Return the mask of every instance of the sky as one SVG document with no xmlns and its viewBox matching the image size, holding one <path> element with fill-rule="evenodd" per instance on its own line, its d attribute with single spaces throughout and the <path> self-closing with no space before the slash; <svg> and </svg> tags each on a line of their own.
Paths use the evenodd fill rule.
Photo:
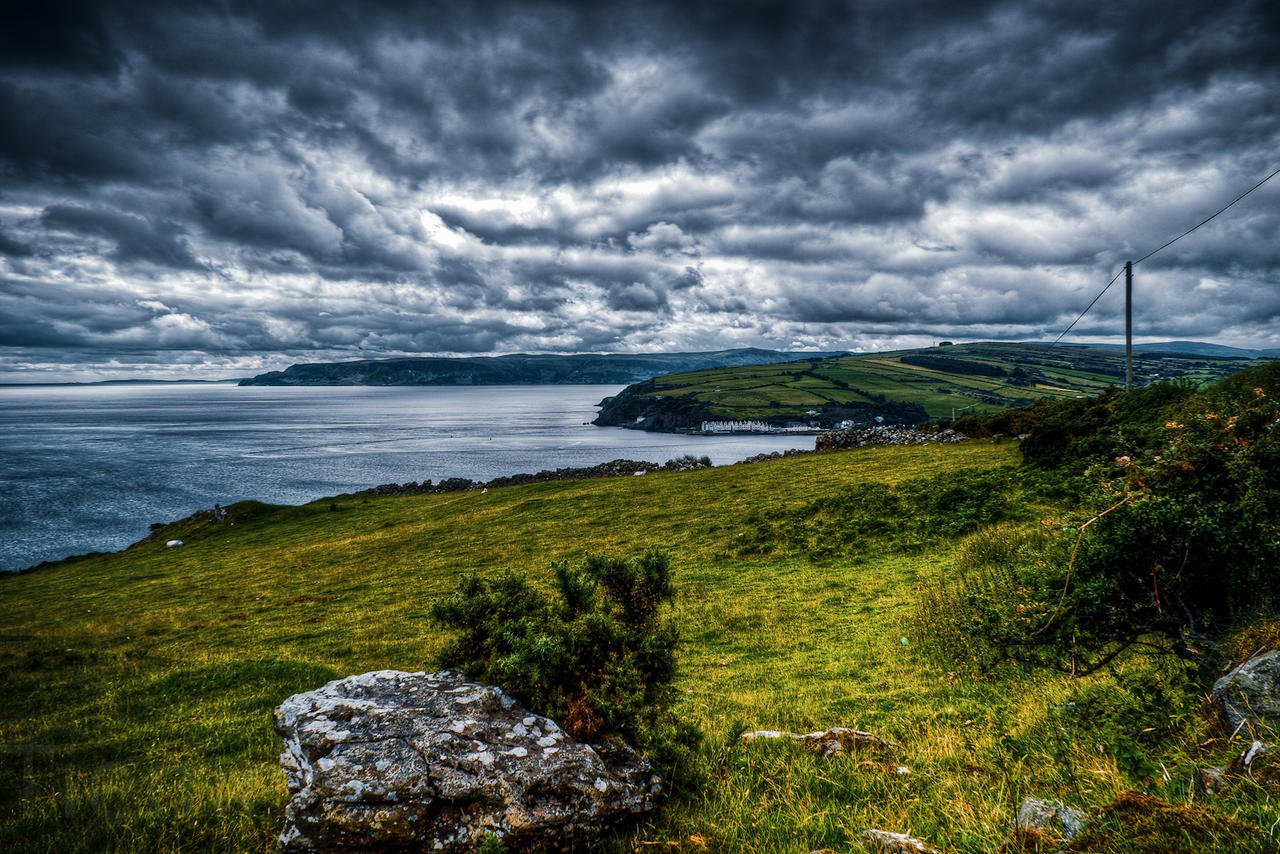
<svg viewBox="0 0 1280 854">
<path fill-rule="evenodd" d="M 1121 268 L 1207 217 L 1280 166 L 1280 4 L 1253 1 L 809 2 L 336 2 L 31 3 L 0 27 L 0 382 L 246 376 L 295 363 L 420 354 L 691 351 L 750 346 L 863 352 L 971 340 L 1054 340 Z M 1215 220 L 1135 268 L 1135 341 L 1196 340 L 1246 347 L 1280 347 L 1280 176 Z M 1101 299 L 1063 341 L 1123 341 L 1123 282 Z"/>
</svg>

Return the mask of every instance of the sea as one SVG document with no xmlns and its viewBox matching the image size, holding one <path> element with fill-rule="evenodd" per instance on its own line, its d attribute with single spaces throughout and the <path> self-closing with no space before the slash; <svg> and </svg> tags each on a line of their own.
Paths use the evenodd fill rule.
<svg viewBox="0 0 1280 854">
<path fill-rule="evenodd" d="M 813 436 L 744 434 L 703 437 L 591 426 L 601 400 L 622 390 L 619 385 L 346 387 L 241 387 L 231 383 L 122 384 L 0 386 L 0 571 L 12 571 L 78 554 L 122 549 L 146 536 L 152 523 L 179 520 L 197 511 L 248 499 L 292 505 L 384 484 L 463 477 L 476 480 L 563 467 L 589 466 L 615 459 L 661 462 L 684 455 L 709 456 L 715 465 L 730 464 L 756 454 L 813 446 Z"/>
</svg>

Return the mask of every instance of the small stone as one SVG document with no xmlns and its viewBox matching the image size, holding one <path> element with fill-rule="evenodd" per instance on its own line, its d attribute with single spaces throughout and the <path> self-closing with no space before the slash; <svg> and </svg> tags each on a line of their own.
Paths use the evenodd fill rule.
<svg viewBox="0 0 1280 854">
<path fill-rule="evenodd" d="M 858 838 L 859 843 L 866 849 L 877 854 L 941 854 L 940 849 L 906 834 L 898 833 L 875 829 L 869 829 L 862 832 Z"/>
<path fill-rule="evenodd" d="M 747 742 L 763 739 L 786 739 L 802 741 L 807 749 L 824 756 L 842 755 L 867 748 L 878 750 L 895 750 L 898 746 L 866 731 L 842 727 L 834 727 L 824 730 L 801 734 L 770 730 L 746 732 L 740 736 L 740 740 Z"/>
<path fill-rule="evenodd" d="M 1218 794 L 1222 789 L 1225 783 L 1225 766 L 1210 768 L 1204 768 L 1200 769 L 1200 773 L 1201 781 L 1206 793 L 1213 795 Z"/>
<path fill-rule="evenodd" d="M 1249 728 L 1251 732 L 1261 724 L 1280 724 L 1280 649 L 1257 655 L 1233 669 L 1213 684 L 1213 700 L 1219 705 L 1233 731 Z"/>
<path fill-rule="evenodd" d="M 183 541 L 179 539 L 174 539 L 166 542 L 166 547 L 171 548 L 180 547 L 184 545 Z"/>
<path fill-rule="evenodd" d="M 1070 840 L 1079 834 L 1087 817 L 1084 812 L 1066 806 L 1061 802 L 1051 802 L 1029 797 L 1022 802 L 1019 808 L 1015 826 L 1022 830 L 1031 830 L 1047 832 Z"/>
<path fill-rule="evenodd" d="M 1272 757 L 1269 763 L 1274 764 L 1274 746 L 1258 740 L 1253 740 L 1249 746 L 1224 766 L 1200 769 L 1201 782 L 1207 794 L 1217 794 L 1222 791 L 1230 777 L 1253 776 L 1254 764 L 1265 757 Z M 1259 762 L 1259 765 L 1268 764 Z"/>
</svg>

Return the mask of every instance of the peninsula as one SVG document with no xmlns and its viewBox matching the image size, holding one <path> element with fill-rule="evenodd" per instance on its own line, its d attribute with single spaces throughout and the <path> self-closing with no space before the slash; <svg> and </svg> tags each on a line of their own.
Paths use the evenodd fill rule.
<svg viewBox="0 0 1280 854">
<path fill-rule="evenodd" d="M 603 384 L 634 383 L 672 372 L 780 363 L 809 358 L 823 358 L 844 353 L 791 352 L 749 348 L 703 352 L 620 354 L 517 354 L 477 357 L 416 357 L 328 363 L 306 363 L 240 380 L 242 386 L 291 386 L 372 385 L 381 386 L 452 385 Z"/>
<path fill-rule="evenodd" d="M 1054 346 L 1036 343 L 982 342 L 868 354 L 849 355 L 675 373 L 637 382 L 604 401 L 595 424 L 662 432 L 755 432 L 763 430 L 852 428 L 877 424 L 908 425 L 1030 404 L 1036 401 L 1094 396 L 1125 381 L 1124 351 L 1106 346 Z M 1215 380 L 1254 364 L 1252 356 L 1232 356 L 1161 349 L 1135 353 L 1134 372 L 1137 385 L 1181 378 L 1202 382 Z M 1205 346 L 1183 342 L 1187 349 Z"/>
</svg>

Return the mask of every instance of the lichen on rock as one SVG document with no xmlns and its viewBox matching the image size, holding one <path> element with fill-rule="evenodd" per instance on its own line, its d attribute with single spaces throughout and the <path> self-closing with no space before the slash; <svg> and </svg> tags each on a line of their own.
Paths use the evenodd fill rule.
<svg viewBox="0 0 1280 854">
<path fill-rule="evenodd" d="M 449 852 L 471 851 L 487 835 L 503 838 L 520 850 L 566 850 L 592 841 L 612 824 L 653 809 L 662 787 L 646 760 L 624 745 L 591 746 L 573 741 L 553 720 L 529 712 L 498 688 L 473 683 L 452 672 L 430 674 L 384 670 L 348 677 L 287 699 L 275 712 L 275 727 L 286 743 L 281 759 L 291 796 L 279 845 L 282 852 L 326 852 L 398 849 Z"/>
<path fill-rule="evenodd" d="M 1248 727 L 1250 736 L 1260 724 L 1280 724 L 1280 649 L 1255 655 L 1216 681 L 1213 687 L 1213 697 L 1220 705 L 1230 727 L 1235 731 Z"/>
</svg>

